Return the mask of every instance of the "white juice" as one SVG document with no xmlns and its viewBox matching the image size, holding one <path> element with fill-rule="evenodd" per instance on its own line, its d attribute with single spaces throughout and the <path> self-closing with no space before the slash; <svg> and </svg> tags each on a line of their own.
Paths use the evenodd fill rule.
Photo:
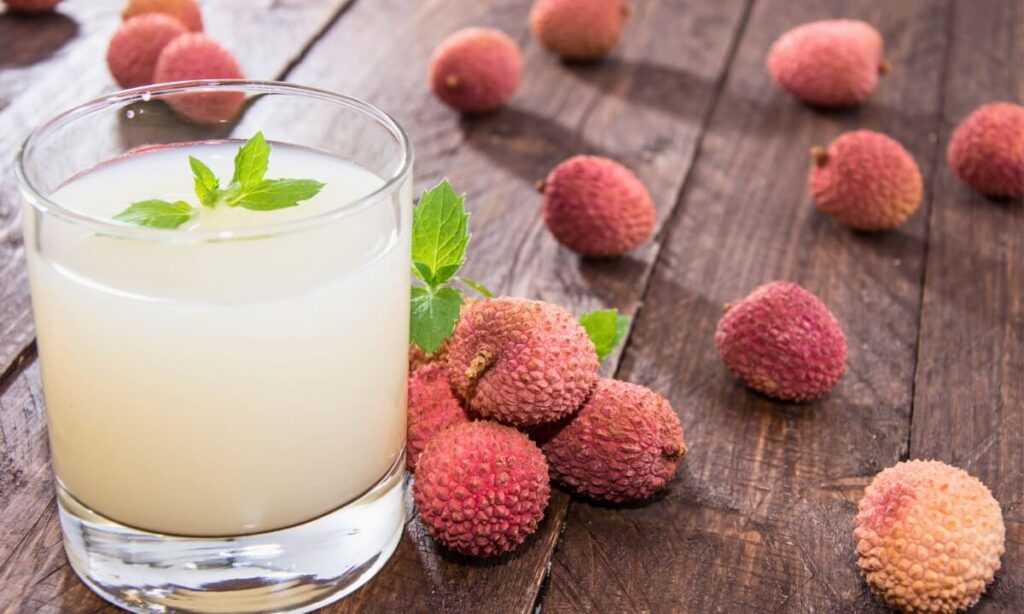
<svg viewBox="0 0 1024 614">
<path fill-rule="evenodd" d="M 266 177 L 316 179 L 327 184 L 318 196 L 295 207 L 265 213 L 226 207 L 202 208 L 194 221 L 153 241 L 111 236 L 49 216 L 26 226 L 31 283 L 53 461 L 57 477 L 70 494 L 100 514 L 129 526 L 162 533 L 207 536 L 261 532 L 305 522 L 348 503 L 373 486 L 399 458 L 404 442 L 410 258 L 411 186 L 369 203 L 344 207 L 382 187 L 384 180 L 360 166 L 320 153 L 274 144 Z M 110 162 L 71 180 L 51 195 L 51 200 L 90 217 L 108 220 L 135 200 L 158 198 L 196 203 L 187 155 L 204 160 L 226 183 L 238 143 L 214 143 L 148 151 Z M 306 228 L 211 241 L 209 231 L 249 229 L 324 215 L 331 216 Z"/>
</svg>

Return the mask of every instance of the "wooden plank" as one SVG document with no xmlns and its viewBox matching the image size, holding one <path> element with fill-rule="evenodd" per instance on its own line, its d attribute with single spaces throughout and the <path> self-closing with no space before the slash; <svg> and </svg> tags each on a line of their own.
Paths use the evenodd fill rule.
<svg viewBox="0 0 1024 614">
<path fill-rule="evenodd" d="M 875 472 L 903 457 L 907 446 L 928 206 L 897 231 L 873 235 L 852 233 L 816 211 L 807 194 L 808 149 L 856 126 L 884 131 L 908 146 L 929 180 L 941 154 L 934 140 L 941 87 L 948 3 L 928 1 L 771 0 L 755 4 L 685 189 L 677 216 L 673 219 L 618 376 L 644 384 L 667 396 L 681 417 L 690 450 L 668 492 L 648 504 L 624 509 L 573 501 L 562 541 L 554 556 L 550 588 L 542 605 L 544 612 L 809 611 L 884 611 L 869 595 L 855 567 L 852 521 L 861 489 Z M 778 404 L 749 392 L 731 379 L 717 358 L 713 338 L 722 305 L 775 278 L 800 282 L 829 305 L 843 326 L 850 347 L 846 372 L 828 399 L 801 405 Z M 767 48 L 781 32 L 804 21 L 834 16 L 859 17 L 879 26 L 895 71 L 860 109 L 842 112 L 812 111 L 774 88 L 763 66 Z"/>
<path fill-rule="evenodd" d="M 362 97 L 394 114 L 412 136 L 416 150 L 417 190 L 448 176 L 458 190 L 467 192 L 473 238 L 467 274 L 504 293 L 550 299 L 578 312 L 602 304 L 633 313 L 659 247 L 655 240 L 627 258 L 602 262 L 584 261 L 558 247 L 542 225 L 534 183 L 565 157 L 582 152 L 609 154 L 633 168 L 650 188 L 662 220 L 668 218 L 693 155 L 716 81 L 723 72 L 729 43 L 746 5 L 741 0 L 686 6 L 666 2 L 638 3 L 627 27 L 622 49 L 606 62 L 592 65 L 564 65 L 537 48 L 526 30 L 529 1 L 464 3 L 454 12 L 451 3 L 423 2 L 411 10 L 407 2 L 389 1 L 359 4 L 313 48 L 289 79 Z M 327 611 L 527 612 L 532 609 L 568 502 L 565 494 L 555 494 L 540 531 L 524 548 L 499 560 L 475 562 L 438 551 L 418 522 L 411 522 L 397 554 L 372 583 Z M 527 69 L 519 92 L 506 108 L 485 117 L 463 118 L 436 102 L 425 84 L 429 54 L 442 37 L 465 25 L 497 26 L 511 34 L 524 48 Z"/>
<path fill-rule="evenodd" d="M 10 366 L 34 339 L 18 210 L 20 202 L 12 171 L 15 151 L 31 129 L 54 114 L 118 88 L 109 74 L 105 62 L 105 51 L 109 36 L 118 23 L 118 11 L 110 9 L 111 3 L 81 3 L 107 6 L 106 10 L 79 8 L 78 3 L 68 3 L 68 14 L 82 17 L 81 38 L 66 55 L 45 64 L 45 70 L 32 71 L 33 84 L 25 87 L 0 113 L 0 380 L 12 371 Z M 284 3 L 273 0 L 225 0 L 204 4 L 205 30 L 237 55 L 246 76 L 271 80 L 281 75 L 304 53 L 308 43 L 338 15 L 351 0 L 310 0 L 300 3 Z M 275 44 L 267 44 L 268 32 L 273 33 Z"/>
<path fill-rule="evenodd" d="M 1024 209 L 1019 202 L 994 202 L 960 184 L 944 162 L 934 177 L 928 253 L 925 278 L 910 449 L 912 458 L 936 458 L 961 467 L 985 482 L 1002 505 L 1007 531 L 1007 550 L 995 583 L 977 608 L 978 612 L 1018 611 L 1024 603 L 1024 453 Z M 1024 6 L 1019 2 L 990 1 L 955 4 L 949 64 L 942 116 L 942 153 L 956 124 L 980 104 L 997 100 L 1024 102 Z"/>
</svg>

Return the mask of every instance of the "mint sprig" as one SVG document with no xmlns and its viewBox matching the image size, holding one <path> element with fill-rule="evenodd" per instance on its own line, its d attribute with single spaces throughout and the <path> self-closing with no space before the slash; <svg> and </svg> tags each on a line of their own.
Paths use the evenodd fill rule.
<svg viewBox="0 0 1024 614">
<path fill-rule="evenodd" d="M 584 313 L 578 319 L 587 332 L 596 349 L 599 361 L 603 360 L 606 356 L 612 352 L 625 336 L 630 320 L 628 316 L 620 315 L 616 309 L 599 309 Z"/>
<path fill-rule="evenodd" d="M 237 206 L 256 211 L 266 211 L 295 206 L 319 193 L 324 183 L 308 179 L 265 179 L 269 163 L 270 147 L 261 131 L 257 133 L 238 149 L 234 161 L 234 171 L 230 182 L 222 189 L 220 181 L 208 166 L 193 156 L 189 156 L 189 164 L 194 178 L 194 191 L 201 205 L 212 208 L 220 205 Z M 117 220 L 138 225 L 163 228 L 176 228 L 193 218 L 195 210 L 185 201 L 170 202 L 156 199 L 135 202 L 113 218 Z"/>
<path fill-rule="evenodd" d="M 458 281 L 487 297 L 494 296 L 483 284 L 455 276 L 464 263 L 470 235 L 468 231 L 468 213 L 465 208 L 465 198 L 456 193 L 446 178 L 436 186 L 424 192 L 413 213 L 412 228 L 412 272 L 424 285 L 412 288 L 410 331 L 411 340 L 427 353 L 433 353 L 451 333 L 458 319 L 463 301 L 462 291 L 452 287 L 449 282 Z"/>
</svg>

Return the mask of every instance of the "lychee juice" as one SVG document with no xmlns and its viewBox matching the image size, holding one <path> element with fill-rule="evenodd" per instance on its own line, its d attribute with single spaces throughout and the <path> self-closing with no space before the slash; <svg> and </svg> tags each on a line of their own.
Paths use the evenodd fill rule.
<svg viewBox="0 0 1024 614">
<path fill-rule="evenodd" d="M 132 202 L 147 199 L 185 200 L 200 209 L 194 220 L 175 230 L 133 228 L 126 234 L 46 215 L 26 227 L 28 259 L 54 470 L 63 488 L 93 511 L 125 525 L 157 533 L 202 536 L 254 533 L 296 525 L 335 510 L 370 489 L 400 457 L 404 442 L 410 258 L 411 186 L 377 192 L 386 182 L 365 168 L 319 152 L 273 144 L 267 177 L 316 179 L 326 184 L 317 196 L 294 207 L 272 211 L 250 211 L 237 206 L 198 207 L 187 156 L 205 161 L 220 178 L 230 178 L 238 142 L 215 142 L 155 149 L 119 158 L 66 182 L 49 199 L 88 218 L 108 221 Z"/>
</svg>

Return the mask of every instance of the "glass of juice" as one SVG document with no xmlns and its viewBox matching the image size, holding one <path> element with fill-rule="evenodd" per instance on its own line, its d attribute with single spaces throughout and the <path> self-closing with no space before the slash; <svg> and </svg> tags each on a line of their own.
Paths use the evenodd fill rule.
<svg viewBox="0 0 1024 614">
<path fill-rule="evenodd" d="M 71 568 L 100 596 L 133 612 L 273 612 L 313 610 L 354 590 L 380 569 L 398 544 L 404 522 L 404 456 L 409 303 L 412 149 L 397 122 L 366 102 L 285 82 L 201 81 L 151 86 L 115 94 L 68 111 L 36 130 L 26 141 L 15 164 L 23 199 L 23 224 L 59 514 Z M 229 191 L 240 146 L 260 132 L 270 150 L 264 177 L 314 180 L 323 184 L 319 192 L 298 204 L 267 210 L 201 202 L 190 158 L 201 161 Z M 172 228 L 115 220 L 131 204 L 152 199 L 185 204 L 188 219 Z"/>
</svg>

